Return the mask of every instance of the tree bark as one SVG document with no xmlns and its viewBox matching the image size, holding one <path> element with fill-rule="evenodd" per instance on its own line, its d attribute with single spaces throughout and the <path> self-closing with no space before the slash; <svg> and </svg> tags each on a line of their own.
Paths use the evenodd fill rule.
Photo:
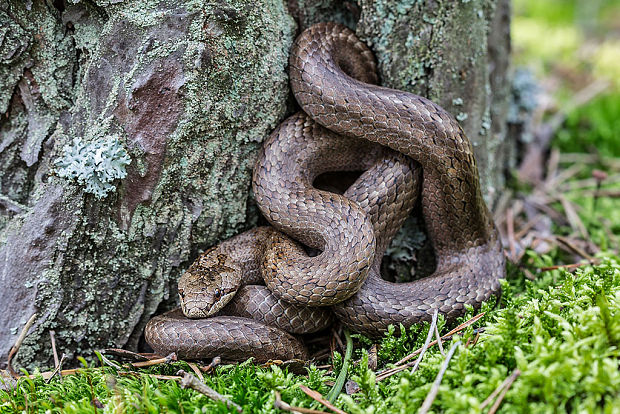
<svg viewBox="0 0 620 414">
<path fill-rule="evenodd" d="M 0 0 L 0 157 L 0 358 L 3 362 L 24 323 L 36 312 L 37 319 L 18 355 L 19 366 L 50 364 L 49 330 L 56 330 L 57 347 L 71 358 L 107 346 L 136 348 L 148 318 L 176 300 L 176 278 L 200 251 L 256 223 L 258 214 L 252 203 L 250 177 L 257 150 L 270 131 L 296 107 L 287 84 L 288 51 L 298 30 L 318 21 L 336 20 L 353 27 L 377 54 L 383 84 L 428 96 L 456 115 L 474 143 L 484 185 L 491 201 L 503 183 L 505 120 L 508 91 L 507 66 L 509 49 L 507 0 L 456 2 L 363 1 L 358 2 L 283 0 L 223 0 L 216 2 L 103 0 L 87 2 Z"/>
</svg>

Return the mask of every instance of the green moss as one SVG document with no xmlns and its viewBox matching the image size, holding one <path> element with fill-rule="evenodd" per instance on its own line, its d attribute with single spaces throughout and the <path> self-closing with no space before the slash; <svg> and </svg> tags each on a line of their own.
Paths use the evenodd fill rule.
<svg viewBox="0 0 620 414">
<path fill-rule="evenodd" d="M 524 281 L 523 275 L 516 269 L 504 286 L 501 308 L 495 308 L 492 302 L 484 305 L 485 316 L 472 327 L 467 328 L 460 340 L 464 343 L 476 337 L 476 329 L 481 334 L 475 346 L 459 347 L 444 376 L 433 410 L 440 412 L 487 412 L 479 406 L 516 368 L 522 371 L 504 397 L 498 412 L 591 412 L 612 413 L 620 401 L 620 372 L 618 368 L 620 357 L 620 269 L 617 257 L 608 256 L 601 265 L 584 267 L 573 274 L 559 270 L 540 273 L 536 281 Z M 147 374 L 175 375 L 178 369 L 191 370 L 184 362 L 135 371 L 129 368 L 84 368 L 77 375 L 52 379 L 49 386 L 39 377 L 32 380 L 21 379 L 15 389 L 0 392 L 0 412 L 22 411 L 28 403 L 30 412 L 94 412 L 96 403 L 108 411 L 140 412 L 161 410 L 227 412 L 225 406 L 193 391 L 181 389 L 177 382 L 155 379 Z M 246 412 L 274 412 L 275 391 L 280 392 L 283 400 L 295 406 L 318 409 L 323 407 L 303 393 L 296 384 L 303 384 L 325 395 L 334 376 L 310 366 L 305 376 L 295 375 L 275 366 L 267 369 L 248 364 L 219 366 L 214 373 L 205 375 L 205 383 L 243 407 Z M 335 405 L 351 413 L 377 413 L 412 412 L 419 408 L 427 394 L 444 358 L 435 346 L 430 348 L 416 373 L 412 374 L 408 370 L 376 383 L 376 374 L 368 369 L 368 352 L 357 344 L 357 355 L 360 359 L 353 367 L 350 377 L 361 390 L 353 395 L 340 394 Z M 391 331 L 379 344 L 379 367 L 383 368 L 420 346 L 428 331 L 428 323 L 405 330 L 397 337 Z M 531 254 L 527 265 L 533 269 L 550 265 L 552 259 Z M 439 330 L 444 333 L 448 328 L 440 319 Z M 474 316 L 473 311 L 460 320 Z M 364 345 L 371 342 L 359 337 Z"/>
</svg>

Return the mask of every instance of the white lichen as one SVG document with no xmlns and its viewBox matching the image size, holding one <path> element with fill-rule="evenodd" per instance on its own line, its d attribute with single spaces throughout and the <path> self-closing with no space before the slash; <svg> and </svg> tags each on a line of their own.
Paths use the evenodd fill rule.
<svg viewBox="0 0 620 414">
<path fill-rule="evenodd" d="M 84 191 L 93 194 L 99 199 L 104 198 L 111 192 L 115 190 L 114 180 L 121 179 L 127 175 L 126 167 L 131 161 L 130 157 L 116 136 L 85 143 L 80 137 L 74 138 L 72 143 L 65 146 L 63 150 L 63 156 L 57 160 L 55 171 L 58 176 L 76 181 L 85 187 Z"/>
</svg>

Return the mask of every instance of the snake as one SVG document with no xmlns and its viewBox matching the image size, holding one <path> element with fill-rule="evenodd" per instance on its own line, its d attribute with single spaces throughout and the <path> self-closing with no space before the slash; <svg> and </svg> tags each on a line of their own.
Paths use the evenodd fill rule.
<svg viewBox="0 0 620 414">
<path fill-rule="evenodd" d="M 202 254 L 179 279 L 180 308 L 152 318 L 145 327 L 145 340 L 160 354 L 176 352 L 179 357 L 200 359 L 219 356 L 225 359 L 308 359 L 308 350 L 296 334 L 320 331 L 337 319 L 344 327 L 371 337 L 379 337 L 392 325 L 408 326 L 430 320 L 436 311 L 451 320 L 464 314 L 468 306 L 478 307 L 500 291 L 500 281 L 505 275 L 504 255 L 496 226 L 483 198 L 472 144 L 454 117 L 434 102 L 412 93 L 379 86 L 376 63 L 372 52 L 348 27 L 335 23 L 319 23 L 303 31 L 294 43 L 289 60 L 290 87 L 302 111 L 283 121 L 264 143 L 254 169 L 252 185 L 257 204 L 271 226 L 258 227 L 227 240 Z M 431 275 L 408 283 L 392 283 L 381 278 L 380 265 L 384 251 L 413 209 L 419 203 L 426 231 L 436 257 L 436 269 Z M 336 171 L 364 171 L 343 194 L 315 188 L 314 181 L 320 174 Z"/>
</svg>

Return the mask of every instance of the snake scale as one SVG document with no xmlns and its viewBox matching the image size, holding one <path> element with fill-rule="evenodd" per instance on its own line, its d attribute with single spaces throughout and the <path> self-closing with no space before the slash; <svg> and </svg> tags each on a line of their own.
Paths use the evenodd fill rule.
<svg viewBox="0 0 620 414">
<path fill-rule="evenodd" d="M 349 329 L 371 336 L 381 335 L 390 324 L 410 325 L 430 319 L 436 308 L 449 319 L 464 314 L 465 304 L 476 306 L 498 292 L 506 268 L 498 234 L 480 190 L 478 172 L 471 144 L 455 119 L 441 107 L 420 96 L 376 85 L 378 80 L 373 53 L 346 27 L 333 23 L 320 23 L 304 31 L 296 40 L 290 56 L 290 82 L 295 97 L 303 111 L 285 120 L 264 144 L 254 170 L 253 188 L 257 203 L 272 227 L 259 227 L 229 239 L 201 255 L 179 279 L 179 293 L 183 313 L 177 309 L 151 319 L 145 330 L 146 341 L 160 354 L 175 352 L 182 358 L 205 358 L 219 356 L 225 359 L 244 359 L 254 355 L 257 360 L 307 358 L 307 351 L 301 341 L 289 333 L 315 332 L 330 324 L 334 316 Z M 408 283 L 396 284 L 383 280 L 379 272 L 381 258 L 387 246 L 419 200 L 428 235 L 438 260 L 433 275 Z M 313 187 L 315 177 L 328 171 L 365 171 L 342 195 Z M 321 251 L 311 257 L 301 244 Z"/>
</svg>

